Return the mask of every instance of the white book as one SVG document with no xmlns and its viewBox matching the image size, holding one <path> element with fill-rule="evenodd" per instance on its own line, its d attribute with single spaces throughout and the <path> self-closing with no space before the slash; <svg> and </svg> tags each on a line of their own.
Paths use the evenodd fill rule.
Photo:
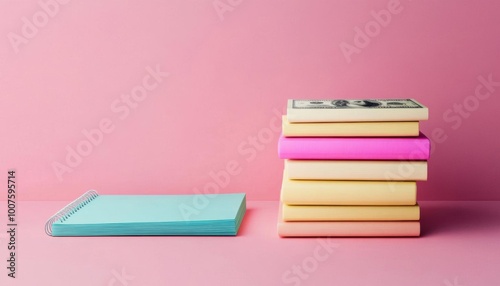
<svg viewBox="0 0 500 286">
<path fill-rule="evenodd" d="M 309 100 L 300 100 L 288 99 L 287 114 L 288 121 L 292 123 L 297 122 L 363 122 L 408 121 L 420 121 L 428 119 L 428 108 L 413 99 L 364 99 L 360 100 L 352 99 Z"/>
<path fill-rule="evenodd" d="M 293 160 L 289 159 L 285 161 L 285 171 L 289 179 L 310 180 L 370 180 L 379 181 L 383 180 L 388 181 L 427 181 L 427 161 L 397 161 L 341 160 Z"/>
</svg>

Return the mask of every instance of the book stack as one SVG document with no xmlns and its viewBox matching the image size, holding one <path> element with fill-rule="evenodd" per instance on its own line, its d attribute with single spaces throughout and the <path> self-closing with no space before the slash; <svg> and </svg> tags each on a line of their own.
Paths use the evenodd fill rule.
<svg viewBox="0 0 500 286">
<path fill-rule="evenodd" d="M 428 120 L 428 109 L 413 99 L 388 99 L 386 100 L 288 100 L 287 116 L 283 116 L 283 131 L 278 144 L 280 158 L 285 159 L 285 165 L 281 193 L 280 214 L 278 224 L 278 234 L 283 237 L 330 236 L 420 236 L 420 210 L 416 199 L 417 191 L 417 181 L 425 181 L 427 177 L 427 163 L 430 153 L 430 140 L 419 131 L 419 121 Z"/>
</svg>

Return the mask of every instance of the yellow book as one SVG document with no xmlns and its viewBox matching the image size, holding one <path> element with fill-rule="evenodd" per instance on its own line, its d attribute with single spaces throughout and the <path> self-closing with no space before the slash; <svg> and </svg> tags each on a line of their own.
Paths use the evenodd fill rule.
<svg viewBox="0 0 500 286">
<path fill-rule="evenodd" d="M 282 217 L 284 221 L 415 221 L 420 219 L 420 212 L 418 204 L 411 206 L 318 206 L 312 206 L 292 205 L 282 204 Z"/>
<path fill-rule="evenodd" d="M 339 181 L 317 180 L 289 180 L 284 173 L 281 191 L 281 201 L 289 205 L 416 205 L 417 186 L 415 181 L 403 182 L 405 181 Z"/>
<path fill-rule="evenodd" d="M 408 136 L 419 136 L 419 121 L 397 122 L 330 122 L 308 123 L 290 123 L 285 114 L 282 119 L 282 124 L 283 136 L 288 137 L 373 137 L 385 137 Z"/>
<path fill-rule="evenodd" d="M 420 221 L 295 221 L 291 222 L 283 221 L 282 214 L 282 205 L 280 204 L 278 223 L 278 234 L 282 237 L 314 237 L 321 236 L 344 237 L 400 237 L 405 236 L 412 237 L 420 235 Z"/>
<path fill-rule="evenodd" d="M 427 180 L 427 161 L 409 161 L 363 160 L 299 160 L 285 159 L 285 170 L 287 177 L 291 179 L 312 180 L 352 180 L 375 181 L 423 181 Z"/>
</svg>

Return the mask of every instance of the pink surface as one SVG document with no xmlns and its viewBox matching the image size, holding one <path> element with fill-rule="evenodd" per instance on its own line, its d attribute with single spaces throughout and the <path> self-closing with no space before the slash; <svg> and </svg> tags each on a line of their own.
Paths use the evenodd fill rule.
<svg viewBox="0 0 500 286">
<path fill-rule="evenodd" d="M 389 138 L 375 137 L 364 138 L 348 137 L 286 137 L 280 136 L 278 143 L 278 149 L 279 157 L 283 159 L 348 159 L 361 160 L 365 159 L 380 160 L 428 160 L 430 152 L 430 140 L 422 133 L 417 137 L 393 137 Z"/>
<path fill-rule="evenodd" d="M 338 1 L 203 0 L 183 1 L 133 1 L 119 4 L 115 1 L 71 1 L 58 5 L 52 0 L 27 0 L 23 1 L 0 1 L 0 107 L 0 174 L 9 168 L 18 168 L 20 197 L 25 200 L 71 200 L 92 187 L 103 193 L 193 193 L 204 190 L 219 175 L 225 179 L 219 185 L 219 192 L 247 192 L 249 200 L 278 200 L 283 164 L 276 153 L 281 115 L 289 98 L 415 98 L 430 108 L 430 120 L 422 123 L 421 130 L 433 140 L 433 153 L 429 168 L 429 181 L 419 186 L 419 198 L 429 200 L 499 200 L 498 181 L 500 134 L 496 132 L 500 99 L 498 52 L 500 48 L 500 2 L 487 0 L 431 1 L 382 0 Z M 225 176 L 228 164 L 237 165 L 237 175 Z M 73 154 L 78 147 L 82 156 Z M 59 177 L 53 165 L 59 166 Z"/>
<path fill-rule="evenodd" d="M 327 240 L 292 238 L 279 238 L 276 232 L 278 202 L 249 202 L 247 214 L 237 237 L 84 237 L 77 238 L 49 237 L 44 234 L 44 220 L 67 202 L 22 202 L 19 206 L 19 230 L 22 235 L 19 240 L 19 271 L 17 280 L 8 280 L 3 269 L 0 276 L 0 285 L 16 286 L 21 285 L 104 285 L 108 286 L 163 285 L 383 285 L 443 285 L 500 285 L 498 266 L 500 262 L 500 224 L 500 202 L 421 202 L 422 212 L 422 238 L 334 238 Z M 300 279 L 291 271 L 300 266 L 304 278 Z M 0 259 L 6 258 L 6 247 L 0 247 Z M 0 245 L 5 245 L 5 237 L 0 237 Z M 301 283 L 288 283 L 293 277 Z"/>
</svg>

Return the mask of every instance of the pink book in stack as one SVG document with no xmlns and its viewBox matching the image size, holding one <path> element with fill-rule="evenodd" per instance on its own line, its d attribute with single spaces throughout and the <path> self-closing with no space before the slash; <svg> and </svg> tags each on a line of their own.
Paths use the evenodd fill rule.
<svg viewBox="0 0 500 286">
<path fill-rule="evenodd" d="M 343 160 L 409 160 L 413 161 L 420 160 L 428 160 L 430 153 L 430 141 L 424 134 L 420 133 L 418 137 L 399 137 L 395 138 L 377 137 L 360 138 L 356 137 L 285 137 L 281 136 L 278 143 L 279 155 L 280 159 L 302 159 Z"/>
</svg>

